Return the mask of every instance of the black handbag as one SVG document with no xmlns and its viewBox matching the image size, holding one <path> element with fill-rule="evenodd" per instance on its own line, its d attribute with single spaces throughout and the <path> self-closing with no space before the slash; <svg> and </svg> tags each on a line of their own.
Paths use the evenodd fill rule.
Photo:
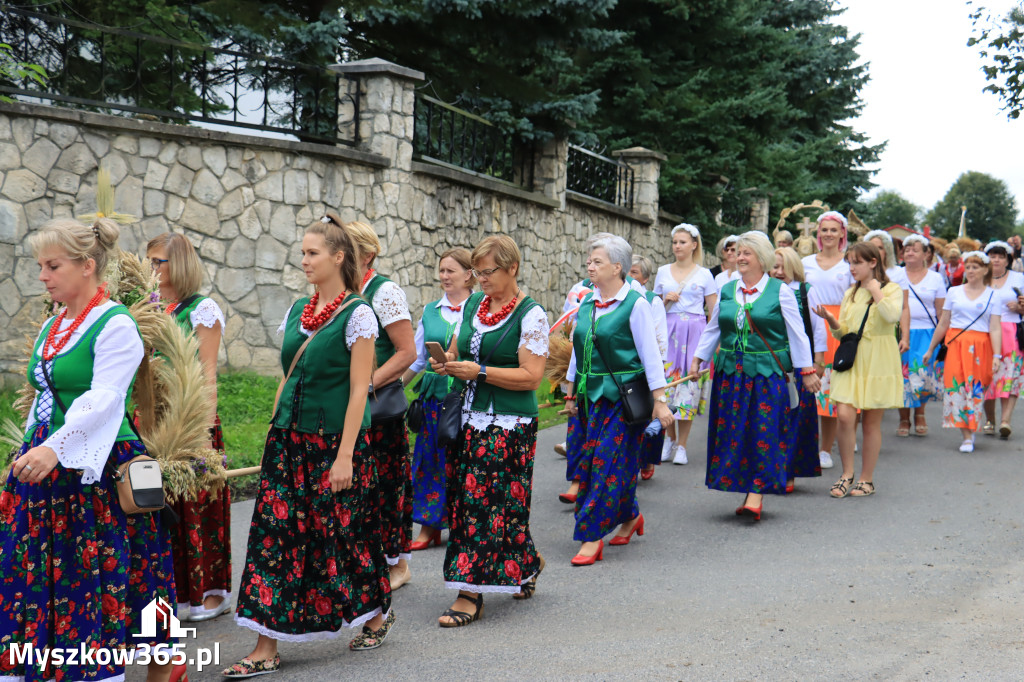
<svg viewBox="0 0 1024 682">
<path fill-rule="evenodd" d="M 401 379 L 398 379 L 379 388 L 374 387 L 368 398 L 371 415 L 371 423 L 378 423 L 391 420 L 400 419 L 404 416 L 409 406 Z"/>
<path fill-rule="evenodd" d="M 593 337 L 593 345 L 596 349 L 618 389 L 622 403 L 624 420 L 631 426 L 646 425 L 652 421 L 654 406 L 654 399 L 645 375 L 625 383 L 620 382 L 601 352 L 596 333 Z M 592 309 L 591 335 L 596 326 L 596 304 Z"/>
<path fill-rule="evenodd" d="M 419 432 L 422 426 L 424 410 L 423 409 L 423 400 L 421 396 L 417 396 L 414 400 L 410 402 L 406 414 L 406 422 L 409 429 L 414 432 Z"/>
<path fill-rule="evenodd" d="M 455 440 L 461 430 L 461 408 L 469 382 L 460 390 L 452 390 L 443 399 L 438 417 L 437 432 L 437 442 L 439 446 L 444 446 Z M 484 367 L 514 325 L 513 320 L 509 320 L 506 324 L 503 332 L 486 356 L 479 364 Z M 521 311 L 517 310 L 514 314 L 518 315 L 524 314 L 532 305 Z"/>
<path fill-rule="evenodd" d="M 842 372 L 850 370 L 853 366 L 855 361 L 857 349 L 870 311 L 870 307 L 874 303 L 873 298 L 868 304 L 863 320 L 857 333 L 848 333 L 842 337 L 834 355 L 832 366 L 833 371 Z"/>
</svg>

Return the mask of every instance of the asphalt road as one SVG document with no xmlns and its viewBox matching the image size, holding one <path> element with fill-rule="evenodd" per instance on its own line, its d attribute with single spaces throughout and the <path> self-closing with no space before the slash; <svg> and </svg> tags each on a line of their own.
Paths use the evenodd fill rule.
<svg viewBox="0 0 1024 682">
<path fill-rule="evenodd" d="M 886 415 L 881 459 L 875 477 L 879 493 L 866 499 L 831 500 L 826 491 L 840 473 L 838 465 L 817 479 L 799 479 L 794 495 L 768 498 L 760 524 L 733 515 L 742 497 L 705 488 L 705 419 L 695 422 L 687 466 L 661 465 L 652 481 L 640 482 L 640 505 L 646 519 L 646 534 L 626 547 L 605 548 L 605 560 L 591 567 L 571 567 L 573 511 L 555 497 L 564 489 L 564 461 L 551 448 L 564 437 L 564 426 L 540 433 L 534 478 L 532 531 L 547 564 L 534 599 L 520 603 L 504 595 L 487 595 L 484 619 L 461 629 L 440 629 L 436 618 L 454 599 L 441 580 L 442 547 L 413 554 L 413 581 L 394 594 L 397 623 L 383 648 L 359 654 L 347 650 L 348 631 L 335 641 L 280 645 L 283 667 L 274 680 L 532 680 L 825 680 L 1020 679 L 1024 674 L 1024 634 L 1020 625 L 1024 596 L 1024 497 L 1021 493 L 1024 423 L 1014 420 L 1019 435 L 1007 442 L 979 437 L 975 454 L 960 454 L 958 432 L 940 429 L 941 407 L 932 403 L 928 411 L 931 435 L 897 439 L 895 411 Z M 220 665 L 189 673 L 192 681 L 220 679 L 219 670 L 250 652 L 257 636 L 225 616 L 199 625 L 188 650 L 219 643 Z M 241 572 L 252 501 L 234 505 L 232 528 L 236 587 Z M 141 671 L 130 671 L 128 680 L 142 679 Z"/>
</svg>

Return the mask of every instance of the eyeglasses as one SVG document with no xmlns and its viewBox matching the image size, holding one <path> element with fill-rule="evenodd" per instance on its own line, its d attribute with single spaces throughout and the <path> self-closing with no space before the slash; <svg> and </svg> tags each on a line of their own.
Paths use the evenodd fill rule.
<svg viewBox="0 0 1024 682">
<path fill-rule="evenodd" d="M 153 270 L 158 269 L 161 265 L 169 262 L 168 259 L 150 258 L 150 263 Z"/>
<path fill-rule="evenodd" d="M 488 278 L 496 272 L 503 268 L 497 267 L 481 271 L 473 269 L 471 272 L 476 279 Z"/>
</svg>

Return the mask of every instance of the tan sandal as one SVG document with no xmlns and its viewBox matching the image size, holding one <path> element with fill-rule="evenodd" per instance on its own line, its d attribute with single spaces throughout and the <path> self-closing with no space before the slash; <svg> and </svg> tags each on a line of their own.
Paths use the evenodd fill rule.
<svg viewBox="0 0 1024 682">
<path fill-rule="evenodd" d="M 830 488 L 830 495 L 834 498 L 840 499 L 846 497 L 850 491 L 850 487 L 853 483 L 854 477 L 842 477 Z"/>
<path fill-rule="evenodd" d="M 908 437 L 910 433 L 911 424 L 910 420 L 900 420 L 899 423 L 896 434 L 899 437 Z"/>
<path fill-rule="evenodd" d="M 915 415 L 915 433 L 920 436 L 928 435 L 928 428 L 925 417 L 922 413 L 921 415 Z"/>
<path fill-rule="evenodd" d="M 876 492 L 875 487 L 872 481 L 862 481 L 857 482 L 850 492 L 850 497 L 864 497 L 872 495 Z"/>
</svg>

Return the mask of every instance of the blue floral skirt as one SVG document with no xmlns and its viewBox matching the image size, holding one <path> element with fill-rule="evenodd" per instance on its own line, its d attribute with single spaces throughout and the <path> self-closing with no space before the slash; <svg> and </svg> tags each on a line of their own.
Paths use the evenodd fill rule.
<svg viewBox="0 0 1024 682">
<path fill-rule="evenodd" d="M 788 411 L 790 419 L 791 455 L 787 472 L 787 478 L 821 476 L 817 403 L 816 395 L 807 391 L 799 379 L 797 385 L 800 402 L 798 409 Z"/>
<path fill-rule="evenodd" d="M 583 452 L 583 444 L 586 437 L 586 425 L 580 421 L 579 412 L 575 415 L 569 413 L 567 423 L 566 456 L 566 480 L 571 482 L 579 479 L 579 469 Z"/>
<path fill-rule="evenodd" d="M 935 349 L 931 357 L 926 359 L 924 355 L 932 339 L 934 329 L 910 329 L 909 348 L 901 357 L 904 382 L 904 403 L 907 408 L 920 408 L 930 400 L 938 399 L 942 392 L 942 380 L 941 367 L 936 370 L 935 359 L 939 349 Z"/>
<path fill-rule="evenodd" d="M 586 406 L 586 429 L 588 437 L 584 445 L 580 466 L 580 486 L 575 508 L 575 524 L 574 540 L 584 542 L 599 540 L 613 531 L 619 525 L 630 521 L 640 514 L 636 496 L 637 479 L 640 466 L 639 454 L 644 425 L 630 426 L 624 420 L 621 402 L 614 402 L 602 398 Z"/>
<path fill-rule="evenodd" d="M 176 603 L 169 537 L 157 514 L 125 515 L 120 507 L 113 477 L 106 475 L 92 484 L 82 485 L 80 471 L 64 468 L 59 462 L 49 476 L 40 484 L 22 483 L 9 474 L 0 495 L 0 675 L 29 680 L 102 680 L 122 678 L 125 666 L 113 663 L 39 667 L 13 664 L 11 644 L 32 645 L 38 652 L 45 648 L 79 649 L 81 643 L 109 650 L 129 648 L 148 640 L 131 636 L 141 632 L 140 616 L 143 609 L 159 596 L 173 609 Z M 110 459 L 117 466 L 147 452 L 139 441 L 116 441 Z M 49 426 L 38 427 L 21 453 L 46 441 Z M 160 628 L 149 643 L 170 642 L 169 633 Z"/>
<path fill-rule="evenodd" d="M 440 447 L 437 443 L 437 430 L 441 401 L 437 399 L 424 397 L 422 402 L 423 408 L 423 422 L 414 447 L 412 467 L 413 511 L 412 517 L 414 522 L 433 528 L 446 528 L 446 477 L 445 472 L 447 447 Z"/>
<path fill-rule="evenodd" d="M 728 374 L 720 371 L 715 373 L 709 417 L 706 484 L 708 488 L 730 492 L 784 494 L 792 444 L 790 436 L 789 399 L 784 379 L 779 375 L 749 377 L 742 373 Z"/>
</svg>

